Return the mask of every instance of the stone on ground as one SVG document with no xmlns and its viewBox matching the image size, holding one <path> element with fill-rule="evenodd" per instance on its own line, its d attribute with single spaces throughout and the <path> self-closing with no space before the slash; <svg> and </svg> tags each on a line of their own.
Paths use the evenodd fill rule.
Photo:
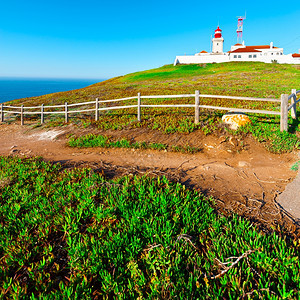
<svg viewBox="0 0 300 300">
<path fill-rule="evenodd" d="M 251 121 L 247 115 L 240 113 L 231 113 L 223 115 L 222 120 L 225 124 L 229 124 L 229 127 L 234 130 L 235 130 L 239 127 L 251 122 Z"/>
</svg>

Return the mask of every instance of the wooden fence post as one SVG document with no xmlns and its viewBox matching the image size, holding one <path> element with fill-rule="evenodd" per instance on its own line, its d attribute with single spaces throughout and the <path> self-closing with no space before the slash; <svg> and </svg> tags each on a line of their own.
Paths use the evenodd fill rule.
<svg viewBox="0 0 300 300">
<path fill-rule="evenodd" d="M 69 103 L 65 102 L 65 123 L 68 123 L 68 104 Z"/>
<path fill-rule="evenodd" d="M 140 123 L 141 119 L 141 95 L 142 94 L 138 93 L 137 106 L 138 104 L 137 111 L 137 119 Z"/>
<path fill-rule="evenodd" d="M 23 127 L 24 123 L 24 105 L 21 105 L 21 124 Z"/>
<path fill-rule="evenodd" d="M 44 124 L 44 104 L 42 104 L 41 107 L 41 125 Z"/>
<path fill-rule="evenodd" d="M 195 124 L 198 124 L 199 122 L 199 113 L 200 115 L 199 108 L 199 90 L 196 90 L 195 93 Z"/>
<path fill-rule="evenodd" d="M 296 103 L 295 102 L 297 101 L 296 94 L 296 89 L 292 89 L 291 94 L 295 94 L 294 95 L 291 99 L 291 104 L 293 104 L 292 108 L 291 109 L 291 115 L 293 119 L 296 119 L 297 117 L 296 107 Z"/>
<path fill-rule="evenodd" d="M 3 102 L 1 105 L 0 121 L 0 122 L 4 122 L 4 117 L 3 106 Z"/>
<path fill-rule="evenodd" d="M 286 94 L 282 94 L 281 97 L 281 110 L 280 127 L 280 131 L 288 131 L 288 95 Z"/>
<path fill-rule="evenodd" d="M 96 98 L 95 109 L 95 121 L 98 121 L 99 119 L 99 100 L 100 99 Z"/>
</svg>

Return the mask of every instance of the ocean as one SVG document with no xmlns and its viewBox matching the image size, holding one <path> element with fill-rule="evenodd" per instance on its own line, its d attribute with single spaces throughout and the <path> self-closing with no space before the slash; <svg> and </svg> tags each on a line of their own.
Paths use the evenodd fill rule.
<svg viewBox="0 0 300 300">
<path fill-rule="evenodd" d="M 46 94 L 65 91 L 82 88 L 90 85 L 105 80 L 103 79 L 51 79 L 29 78 L 8 78 L 0 77 L 0 103 L 6 102 L 11 100 L 30 97 L 39 96 Z"/>
</svg>

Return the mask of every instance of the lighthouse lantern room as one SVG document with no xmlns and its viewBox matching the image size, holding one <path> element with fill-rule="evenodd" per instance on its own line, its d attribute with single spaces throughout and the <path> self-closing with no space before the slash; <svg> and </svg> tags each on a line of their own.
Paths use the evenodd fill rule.
<svg viewBox="0 0 300 300">
<path fill-rule="evenodd" d="M 212 40 L 212 53 L 217 54 L 223 54 L 223 48 L 224 38 L 222 36 L 222 30 L 218 27 L 215 31 L 214 38 Z"/>
</svg>

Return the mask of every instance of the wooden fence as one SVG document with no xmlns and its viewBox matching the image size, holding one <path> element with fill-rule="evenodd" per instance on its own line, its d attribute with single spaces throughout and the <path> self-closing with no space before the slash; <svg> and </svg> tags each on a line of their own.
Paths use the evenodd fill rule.
<svg viewBox="0 0 300 300">
<path fill-rule="evenodd" d="M 299 103 L 300 101 L 300 97 L 298 100 L 297 97 L 298 93 L 300 96 L 300 90 L 292 89 L 291 95 L 289 95 L 287 101 L 285 99 L 286 103 L 285 102 L 284 107 L 288 106 L 287 110 L 285 113 L 286 118 L 288 118 L 288 112 L 291 111 L 291 115 L 293 119 L 296 119 L 297 117 L 297 111 L 296 106 L 297 108 L 297 103 Z M 288 105 L 288 101 L 291 100 L 291 104 L 289 107 Z M 287 123 L 287 119 L 283 121 L 286 123 Z"/>
<path fill-rule="evenodd" d="M 297 99 L 297 96 L 300 92 L 300 90 L 293 89 L 290 95 L 286 94 L 282 94 L 280 99 L 246 97 L 214 95 L 200 94 L 199 91 L 195 91 L 195 94 L 169 95 L 156 95 L 142 96 L 139 92 L 137 96 L 110 100 L 100 100 L 97 98 L 93 101 L 80 103 L 57 105 L 47 106 L 43 104 L 39 106 L 25 107 L 24 105 L 18 106 L 13 106 L 1 104 L 0 111 L 0 122 L 5 122 L 5 115 L 14 114 L 20 115 L 21 125 L 24 125 L 24 119 L 25 115 L 40 115 L 40 121 L 42 125 L 45 121 L 45 115 L 62 114 L 65 116 L 65 122 L 67 123 L 70 114 L 78 113 L 91 112 L 95 112 L 95 120 L 99 121 L 99 111 L 120 109 L 137 108 L 137 120 L 141 122 L 141 108 L 185 108 L 189 107 L 195 109 L 195 124 L 199 123 L 200 108 L 206 109 L 248 113 L 276 115 L 280 115 L 280 131 L 288 131 L 288 114 L 291 109 L 292 118 L 296 119 L 296 106 L 300 99 Z M 208 105 L 200 105 L 200 98 L 219 99 L 250 101 L 255 101 L 276 102 L 280 103 L 280 111 L 259 110 L 253 109 L 233 108 Z M 173 99 L 176 98 L 194 98 L 195 100 L 194 104 L 164 104 L 158 105 L 142 104 L 142 99 Z M 101 104 L 127 101 L 130 100 L 137 100 L 137 104 L 131 105 L 100 107 Z M 94 106 L 90 108 L 76 109 L 77 106 Z M 289 107 L 289 100 L 291 100 L 291 103 Z"/>
</svg>

